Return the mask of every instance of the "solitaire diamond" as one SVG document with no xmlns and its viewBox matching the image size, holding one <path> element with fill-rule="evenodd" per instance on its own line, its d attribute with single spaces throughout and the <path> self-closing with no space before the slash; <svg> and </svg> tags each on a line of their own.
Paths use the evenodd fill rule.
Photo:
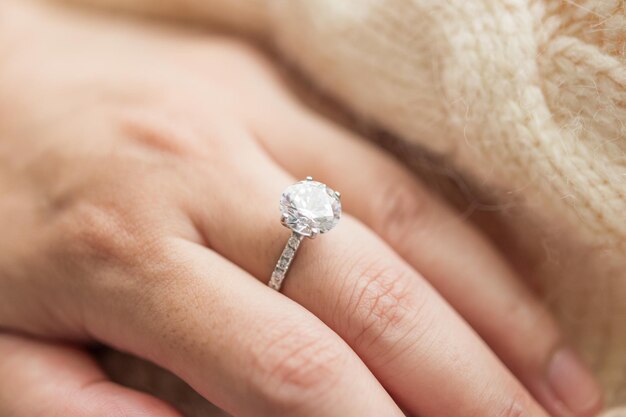
<svg viewBox="0 0 626 417">
<path fill-rule="evenodd" d="M 280 203 L 283 224 L 295 232 L 303 236 L 314 237 L 320 233 L 324 233 L 332 229 L 339 221 L 341 214 L 341 205 L 339 194 L 322 183 L 314 181 L 310 177 L 290 186 L 283 192 Z"/>
<path fill-rule="evenodd" d="M 341 207 L 340 194 L 334 191 L 321 182 L 313 181 L 313 177 L 307 177 L 306 181 L 301 181 L 288 187 L 282 194 L 280 202 L 281 220 L 282 224 L 293 231 L 277 262 L 268 284 L 272 288 L 279 291 L 299 247 L 305 237 L 313 238 L 318 234 L 328 232 L 338 223 L 341 215 Z"/>
</svg>

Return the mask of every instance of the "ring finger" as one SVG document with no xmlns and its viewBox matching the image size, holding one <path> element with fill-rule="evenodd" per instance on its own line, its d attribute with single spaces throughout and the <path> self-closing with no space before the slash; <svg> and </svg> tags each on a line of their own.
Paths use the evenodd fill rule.
<svg viewBox="0 0 626 417">
<path fill-rule="evenodd" d="M 600 391 L 589 372 L 574 352 L 565 345 L 558 327 L 545 307 L 535 298 L 491 245 L 466 222 L 433 195 L 396 161 L 371 144 L 320 118 L 307 113 L 297 112 L 292 116 L 293 124 L 270 124 L 262 129 L 273 134 L 260 138 L 276 159 L 292 173 L 298 176 L 313 174 L 346 191 L 343 198 L 346 208 L 380 236 L 413 267 L 422 273 L 428 280 L 472 326 L 519 379 L 552 414 L 562 417 L 591 415 L 600 407 Z M 348 192 L 352 190 L 368 190 L 368 192 Z M 333 151 L 321 154 L 321 149 Z"/>
<path fill-rule="evenodd" d="M 546 416 L 544 412 L 470 328 L 424 280 L 373 233 L 357 221 L 346 215 L 338 228 L 322 239 L 306 243 L 295 261 L 284 289 L 285 294 L 318 316 L 348 342 L 390 392 L 408 409 L 415 414 L 432 417 L 440 416 L 513 415 Z M 240 194 L 223 200 L 219 211 L 230 213 L 217 223 L 197 210 L 194 214 L 210 246 L 266 283 L 289 233 L 277 224 L 276 201 L 283 187 L 294 181 L 268 158 L 262 156 L 245 162 L 245 166 L 254 166 L 257 171 L 239 179 Z"/>
</svg>

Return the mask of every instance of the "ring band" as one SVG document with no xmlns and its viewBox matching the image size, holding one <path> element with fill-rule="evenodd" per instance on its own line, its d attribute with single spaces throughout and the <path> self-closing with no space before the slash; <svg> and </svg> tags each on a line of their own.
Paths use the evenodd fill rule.
<svg viewBox="0 0 626 417">
<path fill-rule="evenodd" d="M 306 180 L 298 182 L 288 187 L 282 194 L 280 202 L 281 222 L 284 226 L 292 230 L 292 234 L 289 238 L 277 262 L 268 284 L 272 288 L 279 291 L 297 251 L 305 237 L 314 238 L 319 234 L 325 233 L 332 229 L 338 222 L 341 216 L 341 195 L 321 182 L 314 181 L 312 177 L 307 177 Z"/>
<path fill-rule="evenodd" d="M 278 261 L 272 274 L 268 285 L 275 290 L 280 291 L 283 281 L 304 236 L 298 234 L 293 232 L 287 243 Z"/>
</svg>

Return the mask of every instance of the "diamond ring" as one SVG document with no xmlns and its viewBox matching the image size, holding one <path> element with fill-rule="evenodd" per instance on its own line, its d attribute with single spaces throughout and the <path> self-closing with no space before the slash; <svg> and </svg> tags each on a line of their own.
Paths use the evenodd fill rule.
<svg viewBox="0 0 626 417">
<path fill-rule="evenodd" d="M 292 230 L 292 234 L 287 243 L 275 267 L 268 284 L 272 288 L 279 291 L 292 261 L 304 237 L 314 238 L 319 234 L 327 232 L 337 224 L 341 215 L 341 208 L 340 193 L 334 191 L 324 184 L 316 181 L 311 177 L 307 177 L 306 180 L 298 182 L 286 188 L 282 194 L 280 202 L 281 222 L 284 226 Z"/>
</svg>

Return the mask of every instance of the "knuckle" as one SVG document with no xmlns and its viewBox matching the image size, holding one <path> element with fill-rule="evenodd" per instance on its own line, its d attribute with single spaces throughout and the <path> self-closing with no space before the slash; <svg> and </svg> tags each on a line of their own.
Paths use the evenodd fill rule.
<svg viewBox="0 0 626 417">
<path fill-rule="evenodd" d="M 251 62 L 264 65 L 270 65 L 270 61 L 265 54 L 263 54 L 259 48 L 254 46 L 247 42 L 243 42 L 237 39 L 222 39 L 222 45 L 223 47 L 231 57 L 242 61 Z"/>
<path fill-rule="evenodd" d="M 406 338 L 408 334 L 414 333 L 417 320 L 424 301 L 419 298 L 418 293 L 413 286 L 417 280 L 401 267 L 392 267 L 379 263 L 373 262 L 357 271 L 352 272 L 358 274 L 357 287 L 353 289 L 353 297 L 349 304 L 349 310 L 347 316 L 351 322 L 347 325 L 354 333 L 351 338 L 358 345 L 365 345 L 370 348 L 375 345 L 384 346 L 396 345 L 398 341 Z"/>
<path fill-rule="evenodd" d="M 274 332 L 270 338 L 264 343 L 262 348 L 256 351 L 252 368 L 256 371 L 255 380 L 262 397 L 274 409 L 292 409 L 303 405 L 309 401 L 318 398 L 336 384 L 340 376 L 341 369 L 347 358 L 345 351 L 340 344 L 328 334 L 316 328 L 306 328 L 294 325 Z"/>
<path fill-rule="evenodd" d="M 60 251 L 69 252 L 70 259 L 87 259 L 95 261 L 104 261 L 109 262 L 119 260 L 132 260 L 138 255 L 138 251 L 144 246 L 144 234 L 140 225 L 133 221 L 127 211 L 118 206 L 84 201 L 73 205 L 59 220 L 61 240 Z"/>
<path fill-rule="evenodd" d="M 374 212 L 374 227 L 378 232 L 396 242 L 405 240 L 408 236 L 422 229 L 420 225 L 427 221 L 432 209 L 432 200 L 414 184 L 404 181 L 400 181 L 389 185 L 379 195 L 378 201 L 373 204 Z"/>
<path fill-rule="evenodd" d="M 191 93 L 182 99 L 178 97 L 157 97 L 141 108 L 133 107 L 119 110 L 116 116 L 116 125 L 126 142 L 148 151 L 151 156 L 155 156 L 161 169 L 165 166 L 169 170 L 183 176 L 190 175 L 190 165 L 195 169 L 203 167 L 222 166 L 225 159 L 230 161 L 236 152 L 241 150 L 242 143 L 252 139 L 246 130 L 233 125 L 229 118 L 219 118 L 200 110 L 204 107 Z"/>
<path fill-rule="evenodd" d="M 158 101 L 158 110 L 153 108 L 127 110 L 118 117 L 119 128 L 125 136 L 131 142 L 161 154 L 179 156 L 191 156 L 202 150 L 200 135 L 187 120 L 178 120 L 183 118 L 188 119 L 192 113 L 182 108 L 180 104 L 162 102 L 166 99 Z"/>
<path fill-rule="evenodd" d="M 270 75 L 274 76 L 275 72 L 274 66 L 268 56 L 259 48 L 247 42 L 243 42 L 237 39 L 222 39 L 218 42 L 213 44 L 215 51 L 220 55 L 215 55 L 220 61 L 228 63 L 230 69 L 236 73 L 238 72 L 247 76 L 253 74 L 264 76 Z M 251 69 L 256 71 L 250 71 Z"/>
</svg>

